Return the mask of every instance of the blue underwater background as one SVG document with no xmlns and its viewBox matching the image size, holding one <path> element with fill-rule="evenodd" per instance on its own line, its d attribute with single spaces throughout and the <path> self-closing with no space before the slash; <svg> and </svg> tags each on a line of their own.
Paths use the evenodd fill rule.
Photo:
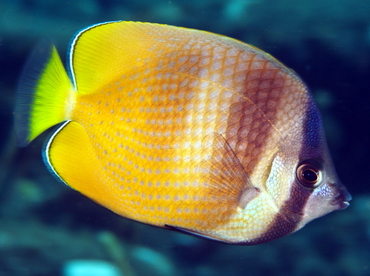
<svg viewBox="0 0 370 276">
<path fill-rule="evenodd" d="M 263 275 L 333 275 L 337 276 L 370 275 L 370 24 L 370 0 L 219 0 L 81 0 L 65 1 L 43 0 L 0 0 L 0 216 L 0 276 L 41 276 L 45 275 L 82 276 L 133 276 L 146 275 L 163 276 L 176 275 L 180 276 Z M 350 207 L 343 211 L 333 213 L 310 223 L 297 233 L 263 245 L 251 246 L 227 245 L 148 226 L 122 218 L 56 181 L 43 164 L 40 151 L 48 134 L 44 134 L 25 148 L 17 148 L 13 131 L 13 110 L 17 80 L 29 53 L 41 38 L 50 37 L 64 58 L 70 40 L 77 31 L 92 24 L 112 20 L 128 20 L 163 23 L 206 30 L 236 38 L 263 49 L 296 71 L 309 85 L 323 113 L 329 146 L 340 178 L 353 196 Z"/>
</svg>

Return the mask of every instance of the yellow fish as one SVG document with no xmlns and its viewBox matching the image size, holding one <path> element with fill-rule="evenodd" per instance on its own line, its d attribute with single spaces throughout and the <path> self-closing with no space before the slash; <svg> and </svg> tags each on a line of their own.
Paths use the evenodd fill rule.
<svg viewBox="0 0 370 276">
<path fill-rule="evenodd" d="M 252 46 L 230 38 L 202 31 L 157 24 L 118 21 L 94 25 L 79 32 L 73 39 L 68 57 L 70 77 L 66 72 L 54 46 L 47 42 L 42 43 L 31 56 L 21 76 L 15 113 L 15 128 L 20 146 L 24 146 L 48 128 L 63 122 L 48 141 L 44 155 L 46 164 L 59 179 L 74 189 L 122 216 L 156 226 L 168 228 L 228 243 L 241 244 L 256 244 L 266 242 L 294 232 L 310 221 L 335 210 L 347 208 L 351 196 L 337 178 L 327 147 L 320 114 L 306 86 L 294 72 L 266 53 Z"/>
</svg>

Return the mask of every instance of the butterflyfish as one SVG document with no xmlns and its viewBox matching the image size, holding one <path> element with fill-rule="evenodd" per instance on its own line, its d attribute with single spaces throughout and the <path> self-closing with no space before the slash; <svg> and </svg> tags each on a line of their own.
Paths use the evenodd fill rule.
<svg viewBox="0 0 370 276">
<path fill-rule="evenodd" d="M 346 208 L 351 197 L 337 176 L 327 146 L 320 113 L 305 83 L 290 69 L 262 50 L 234 39 L 208 32 L 172 26 L 148 23 L 116 21 L 97 24 L 81 30 L 72 40 L 68 56 L 68 74 L 52 42 L 43 41 L 31 55 L 20 78 L 15 111 L 15 132 L 20 146 L 25 146 L 48 128 L 60 124 L 45 146 L 44 161 L 56 177 L 69 186 L 121 216 L 148 224 L 192 234 L 210 239 L 233 244 L 259 244 L 287 235 L 301 228 L 310 221 L 333 211 Z"/>
</svg>

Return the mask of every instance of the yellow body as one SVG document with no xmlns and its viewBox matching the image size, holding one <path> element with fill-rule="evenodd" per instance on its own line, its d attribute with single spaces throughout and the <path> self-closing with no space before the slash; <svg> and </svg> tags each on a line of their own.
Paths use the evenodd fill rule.
<svg viewBox="0 0 370 276">
<path fill-rule="evenodd" d="M 252 243 L 259 240 L 261 233 L 267 233 L 274 223 L 282 205 L 289 198 L 290 186 L 281 183 L 294 181 L 294 176 L 283 171 L 272 172 L 272 168 L 279 167 L 278 152 L 289 139 L 292 126 L 304 120 L 304 114 L 298 109 L 291 110 L 293 105 L 310 102 L 306 88 L 294 73 L 260 50 L 232 39 L 204 32 L 161 25 L 126 22 L 112 22 L 91 27 L 80 32 L 73 41 L 70 59 L 72 83 L 67 79 L 54 49 L 41 79 L 45 80 L 54 75 L 60 76 L 56 82 L 50 81 L 44 90 L 40 84 L 35 84 L 36 96 L 45 93 L 53 96 L 49 86 L 55 86 L 59 107 L 47 115 L 42 107 L 30 109 L 31 118 L 27 135 L 20 143 L 25 144 L 51 125 L 67 120 L 49 141 L 45 155 L 51 168 L 62 181 L 104 206 L 125 217 L 161 227 L 167 226 L 222 241 Z M 52 122 L 43 122 L 40 117 L 50 117 Z"/>
</svg>

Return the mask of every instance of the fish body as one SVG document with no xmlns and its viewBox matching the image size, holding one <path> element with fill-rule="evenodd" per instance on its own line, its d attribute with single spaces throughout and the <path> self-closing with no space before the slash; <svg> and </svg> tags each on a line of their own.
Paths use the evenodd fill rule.
<svg viewBox="0 0 370 276">
<path fill-rule="evenodd" d="M 169 228 L 228 243 L 255 244 L 266 242 L 294 232 L 311 220 L 335 210 L 347 207 L 350 196 L 337 177 L 326 144 L 320 114 L 306 86 L 294 72 L 263 51 L 234 39 L 206 32 L 156 24 L 118 21 L 94 25 L 79 32 L 73 40 L 68 58 L 70 77 L 66 73 L 54 46 L 47 42 L 40 44 L 31 57 L 20 80 L 15 117 L 15 128 L 20 146 L 24 146 L 49 127 L 63 122 L 48 141 L 44 155 L 47 166 L 62 182 L 122 216 L 156 226 Z"/>
</svg>

